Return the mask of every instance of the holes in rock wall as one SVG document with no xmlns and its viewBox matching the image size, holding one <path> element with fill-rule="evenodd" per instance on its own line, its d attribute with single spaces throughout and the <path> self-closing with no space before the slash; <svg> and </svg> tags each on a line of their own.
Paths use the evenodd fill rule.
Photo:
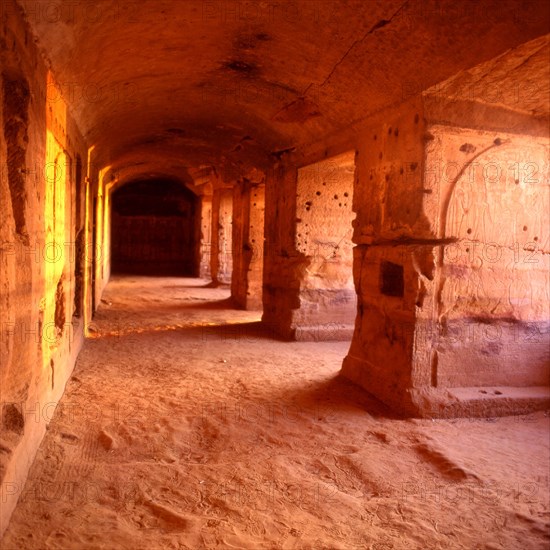
<svg viewBox="0 0 550 550">
<path fill-rule="evenodd" d="M 462 146 L 458 149 L 462 152 L 466 154 L 471 154 L 475 152 L 476 151 L 476 147 L 472 144 L 468 143 L 465 143 L 461 145 Z"/>
<path fill-rule="evenodd" d="M 65 312 L 65 299 L 63 285 L 63 278 L 61 278 L 58 283 L 56 291 L 55 311 L 55 315 L 54 319 L 56 328 L 58 332 L 58 334 L 62 334 L 66 319 Z"/>
<path fill-rule="evenodd" d="M 25 184 L 26 162 L 26 151 L 28 144 L 28 110 L 30 98 L 29 84 L 26 79 L 2 72 L 4 133 L 7 147 L 7 161 L 8 181 L 16 232 L 24 241 L 27 245 L 29 241 L 26 226 L 25 215 L 26 195 Z"/>
<path fill-rule="evenodd" d="M 256 75 L 259 73 L 259 69 L 257 65 L 239 59 L 235 59 L 227 62 L 223 65 L 225 69 L 228 69 L 236 73 L 246 77 L 251 77 Z"/>
<path fill-rule="evenodd" d="M 5 430 L 13 432 L 17 434 L 22 435 L 24 430 L 24 418 L 20 410 L 15 403 L 8 403 L 3 406 L 2 411 L 2 425 Z"/>
<path fill-rule="evenodd" d="M 404 273 L 403 266 L 387 261 L 382 261 L 380 268 L 380 290 L 382 294 L 394 297 L 404 297 Z"/>
</svg>

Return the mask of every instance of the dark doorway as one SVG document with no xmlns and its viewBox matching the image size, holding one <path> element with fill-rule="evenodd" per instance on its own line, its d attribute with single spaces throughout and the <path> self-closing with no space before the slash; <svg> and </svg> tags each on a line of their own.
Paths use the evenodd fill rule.
<svg viewBox="0 0 550 550">
<path fill-rule="evenodd" d="M 195 216 L 196 210 L 196 196 L 179 182 L 168 180 L 149 180 L 130 183 L 113 193 L 112 200 L 112 255 L 111 259 L 113 272 L 149 275 L 170 275 L 193 276 L 197 275 L 196 232 Z"/>
</svg>

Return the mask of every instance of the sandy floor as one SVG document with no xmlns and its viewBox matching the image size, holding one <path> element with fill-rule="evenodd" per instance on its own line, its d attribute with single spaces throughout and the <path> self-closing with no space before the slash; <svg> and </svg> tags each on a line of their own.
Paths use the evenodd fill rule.
<svg viewBox="0 0 550 550">
<path fill-rule="evenodd" d="M 203 288 L 204 282 L 191 279 L 113 278 L 95 321 L 96 331 L 86 345 L 35 462 L 26 489 L 0 548 L 4 549 L 196 549 L 207 548 L 288 549 L 545 549 L 549 548 L 549 419 L 547 414 L 484 420 L 400 420 L 355 386 L 337 376 L 347 343 L 287 343 L 274 340 L 257 324 L 260 314 L 228 310 L 228 290 Z"/>
</svg>

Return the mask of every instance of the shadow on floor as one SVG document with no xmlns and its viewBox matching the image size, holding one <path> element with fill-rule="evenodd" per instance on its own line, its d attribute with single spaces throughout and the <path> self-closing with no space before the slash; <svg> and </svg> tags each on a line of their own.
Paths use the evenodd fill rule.
<svg viewBox="0 0 550 550">
<path fill-rule="evenodd" d="M 332 378 L 319 381 L 308 387 L 302 387 L 296 386 L 292 391 L 287 391 L 279 397 L 274 396 L 277 403 L 288 403 L 300 410 L 308 410 L 317 409 L 321 415 L 330 420 L 330 414 L 348 412 L 367 414 L 374 418 L 382 418 L 396 420 L 405 418 L 398 414 L 376 398 L 368 393 L 364 389 L 353 383 L 339 373 Z"/>
</svg>

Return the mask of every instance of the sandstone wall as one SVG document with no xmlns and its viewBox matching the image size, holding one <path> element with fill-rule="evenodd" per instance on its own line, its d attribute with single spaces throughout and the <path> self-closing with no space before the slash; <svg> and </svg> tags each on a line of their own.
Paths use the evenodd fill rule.
<svg viewBox="0 0 550 550">
<path fill-rule="evenodd" d="M 233 203 L 234 207 L 233 216 L 233 263 L 232 296 L 236 306 L 245 309 L 262 309 L 264 233 L 265 201 L 265 184 L 251 185 L 247 181 L 234 187 Z"/>
<path fill-rule="evenodd" d="M 212 231 L 211 254 L 211 274 L 212 280 L 215 284 L 219 283 L 230 284 L 232 273 L 232 246 L 231 242 L 232 236 L 233 203 L 232 196 L 232 190 L 225 188 L 219 188 L 214 190 L 212 204 Z"/>
<path fill-rule="evenodd" d="M 359 140 L 354 208 L 357 213 L 354 235 L 355 248 L 354 275 L 359 304 L 353 341 L 343 365 L 343 373 L 395 408 L 411 414 L 442 414 L 441 408 L 454 399 L 448 391 L 467 387 L 473 400 L 480 391 L 506 396 L 505 388 L 548 386 L 549 289 L 548 236 L 548 138 L 541 137 L 538 120 L 526 125 L 524 113 L 505 112 L 507 121 L 521 121 L 522 132 L 507 133 L 497 129 L 487 131 L 494 109 L 467 109 L 460 121 L 438 122 L 457 105 L 434 106 L 433 100 L 419 97 L 373 119 Z M 487 391 L 484 387 L 501 389 Z"/>
<path fill-rule="evenodd" d="M 434 189 L 433 199 L 437 200 L 439 213 L 434 230 L 443 238 L 452 239 L 453 243 L 445 246 L 436 259 L 437 271 L 429 292 L 433 294 L 435 319 L 441 324 L 433 355 L 434 383 L 438 386 L 534 386 L 547 384 L 550 378 L 548 352 L 550 288 L 549 235 L 550 222 L 548 176 L 549 141 L 544 138 L 434 125 L 428 129 L 433 138 L 427 145 L 425 175 L 426 186 Z"/>
<path fill-rule="evenodd" d="M 300 280 L 300 307 L 293 312 L 293 324 L 296 330 L 296 339 L 303 340 L 351 338 L 356 314 L 356 294 L 354 289 L 352 266 L 353 261 L 352 226 L 354 216 L 352 205 L 355 168 L 355 152 L 349 152 L 298 169 L 297 189 L 296 250 L 307 259 Z"/>
<path fill-rule="evenodd" d="M 400 407 L 404 392 L 412 385 L 412 368 L 417 305 L 422 299 L 422 277 L 433 277 L 432 255 L 434 237 L 424 211 L 424 197 L 431 195 L 425 188 L 423 178 L 425 126 L 421 101 L 412 101 L 395 111 L 383 113 L 369 124 L 358 137 L 358 153 L 356 159 L 356 179 L 353 208 L 357 215 L 354 225 L 354 276 L 358 300 L 358 312 L 352 344 L 343 366 L 343 373 L 382 399 Z"/>
<path fill-rule="evenodd" d="M 48 71 L 15 5 L 9 0 L 9 9 L 4 10 L 0 30 L 1 57 L 0 62 L 0 315 L 1 328 L 0 349 L 0 497 L 0 533 L 5 529 L 48 423 L 62 394 L 83 340 L 85 271 L 90 251 L 85 242 L 85 201 L 79 199 L 84 187 L 83 177 L 86 172 L 87 152 L 81 136 L 70 115 L 53 76 Z"/>
<path fill-rule="evenodd" d="M 354 217 L 352 206 L 355 166 L 354 152 L 348 152 L 296 168 L 290 163 L 280 165 L 270 176 L 266 189 L 266 231 L 264 302 L 264 321 L 283 337 L 301 340 L 319 340 L 346 339 L 351 337 L 356 311 L 356 296 L 353 285 L 351 237 Z"/>
<path fill-rule="evenodd" d="M 207 279 L 211 277 L 211 267 L 210 269 L 211 257 L 212 229 L 212 195 L 202 195 L 200 198 L 200 247 L 199 270 L 200 277 Z"/>
<path fill-rule="evenodd" d="M 296 332 L 292 326 L 292 311 L 299 307 L 300 273 L 305 261 L 304 255 L 298 252 L 295 247 L 296 225 L 296 200 L 297 168 L 291 165 L 278 164 L 268 175 L 266 183 L 265 238 L 264 267 L 263 312 L 262 321 L 274 334 L 278 334 L 284 338 L 294 338 Z"/>
</svg>

